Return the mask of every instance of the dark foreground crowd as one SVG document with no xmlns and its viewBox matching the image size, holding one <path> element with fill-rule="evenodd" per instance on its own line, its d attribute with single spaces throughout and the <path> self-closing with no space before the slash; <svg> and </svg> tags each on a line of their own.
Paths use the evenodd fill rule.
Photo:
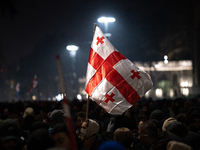
<svg viewBox="0 0 200 150">
<path fill-rule="evenodd" d="M 6 103 L 0 103 L 0 150 L 69 150 L 72 145 L 72 138 L 68 131 L 73 131 L 75 136 L 75 142 L 78 150 L 200 150 L 200 102 L 198 98 L 187 100 L 182 98 L 178 98 L 173 100 L 165 99 L 155 101 L 150 99 L 141 99 L 133 106 L 121 115 L 112 115 L 106 112 L 99 106 L 95 102 L 91 101 L 89 103 L 88 120 L 86 116 L 87 105 L 86 101 L 79 101 L 75 99 L 69 103 L 70 107 L 71 117 L 73 121 L 73 129 L 66 125 L 65 118 L 66 114 L 62 106 L 62 101 L 42 101 Z"/>
</svg>

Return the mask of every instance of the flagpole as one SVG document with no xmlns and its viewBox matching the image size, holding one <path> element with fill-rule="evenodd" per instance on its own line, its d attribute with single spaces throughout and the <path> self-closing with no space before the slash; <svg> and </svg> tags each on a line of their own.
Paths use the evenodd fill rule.
<svg viewBox="0 0 200 150">
<path fill-rule="evenodd" d="M 94 26 L 93 35 L 93 39 L 94 37 L 95 30 L 98 25 L 95 23 L 94 22 Z"/>
<path fill-rule="evenodd" d="M 70 146 L 70 150 L 77 150 L 76 140 L 75 138 L 75 134 L 74 130 L 73 123 L 70 113 L 70 110 L 68 102 L 66 95 L 64 80 L 63 75 L 60 59 L 60 56 L 58 55 L 56 55 L 57 66 L 59 78 L 60 86 L 61 93 L 63 94 L 63 100 L 62 104 L 65 114 L 65 121 L 67 128 L 68 126 L 69 135 L 71 143 Z"/>
</svg>

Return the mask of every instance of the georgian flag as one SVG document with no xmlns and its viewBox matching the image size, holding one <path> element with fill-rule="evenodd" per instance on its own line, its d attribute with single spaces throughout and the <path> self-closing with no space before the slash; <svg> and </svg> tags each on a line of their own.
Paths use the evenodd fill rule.
<svg viewBox="0 0 200 150">
<path fill-rule="evenodd" d="M 16 88 L 15 86 L 16 93 L 15 94 L 15 98 L 17 98 L 20 91 L 20 83 L 17 83 Z"/>
<path fill-rule="evenodd" d="M 18 92 L 20 91 L 20 83 L 17 83 L 16 88 L 15 86 L 16 92 Z"/>
<path fill-rule="evenodd" d="M 28 93 L 31 94 L 34 87 L 35 88 L 36 87 L 38 83 L 37 79 L 37 75 L 35 75 L 33 81 L 29 90 Z"/>
<path fill-rule="evenodd" d="M 147 73 L 140 69 L 116 50 L 115 48 L 109 41 L 98 26 L 96 24 L 95 28 L 89 57 L 87 70 L 86 77 L 86 86 L 85 90 L 92 100 L 94 101 L 103 108 L 109 113 L 115 115 L 120 115 L 133 105 L 143 96 L 144 96 L 146 92 L 152 88 L 153 84 L 151 78 Z"/>
</svg>

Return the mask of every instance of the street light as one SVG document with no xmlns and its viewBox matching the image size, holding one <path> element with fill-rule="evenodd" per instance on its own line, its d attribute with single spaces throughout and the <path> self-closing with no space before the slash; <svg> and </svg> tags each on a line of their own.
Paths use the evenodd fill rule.
<svg viewBox="0 0 200 150">
<path fill-rule="evenodd" d="M 98 22 L 115 22 L 115 18 L 111 17 L 102 17 L 98 19 Z"/>
<path fill-rule="evenodd" d="M 115 18 L 111 17 L 101 17 L 96 20 L 100 23 L 104 23 L 105 29 L 105 34 L 109 34 L 107 33 L 108 29 L 108 23 L 115 22 Z M 111 36 L 111 35 L 110 34 L 110 36 Z"/>
<path fill-rule="evenodd" d="M 75 66 L 76 58 L 75 60 L 76 53 L 79 48 L 78 46 L 74 45 L 68 45 L 66 48 L 69 52 L 72 59 L 72 73 L 73 77 L 72 84 L 73 96 L 75 96 L 76 92 L 76 87 L 75 89 L 76 85 L 75 87 L 76 77 Z"/>
<path fill-rule="evenodd" d="M 78 46 L 74 45 L 69 45 L 65 48 L 70 52 L 71 57 L 74 58 L 76 55 L 76 51 L 80 48 Z"/>
<path fill-rule="evenodd" d="M 166 55 L 164 55 L 164 63 L 167 64 L 168 64 L 168 56 Z"/>
</svg>

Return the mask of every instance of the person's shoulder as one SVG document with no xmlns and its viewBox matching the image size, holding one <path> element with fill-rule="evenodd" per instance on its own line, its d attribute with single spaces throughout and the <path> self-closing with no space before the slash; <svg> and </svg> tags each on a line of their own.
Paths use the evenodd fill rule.
<svg viewBox="0 0 200 150">
<path fill-rule="evenodd" d="M 90 149 L 90 150 L 94 150 L 98 149 L 98 148 L 102 143 L 106 141 L 100 134 L 96 134 L 97 136 L 97 137 L 92 146 Z"/>
</svg>

